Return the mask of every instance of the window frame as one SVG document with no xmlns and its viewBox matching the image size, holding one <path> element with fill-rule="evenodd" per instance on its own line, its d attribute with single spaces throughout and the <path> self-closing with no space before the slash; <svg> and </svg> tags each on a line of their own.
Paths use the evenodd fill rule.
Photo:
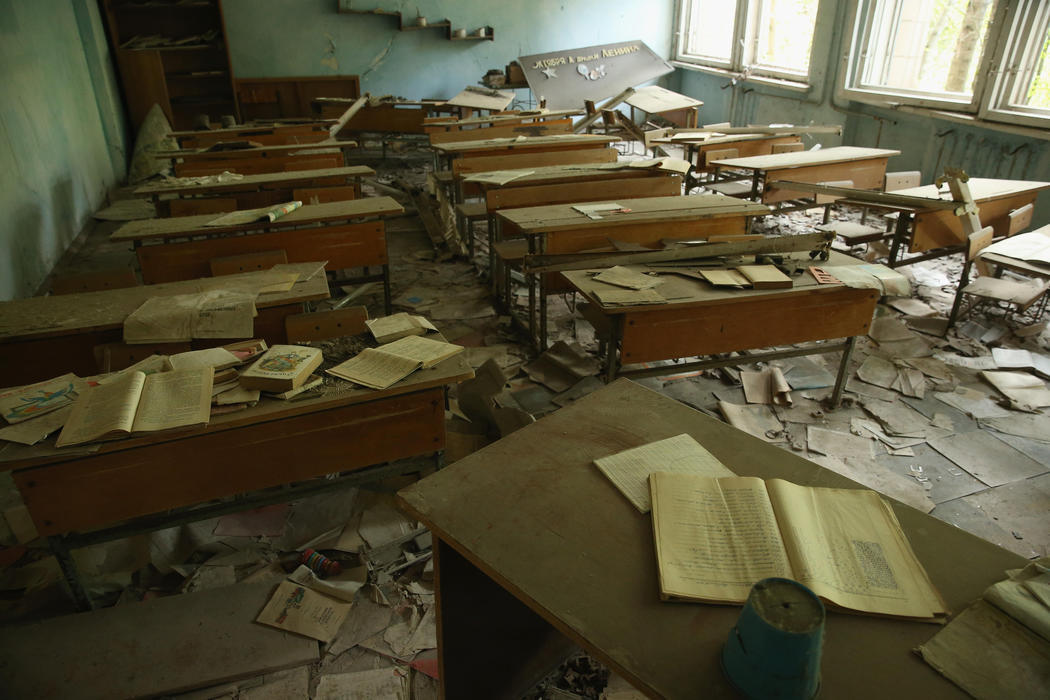
<svg viewBox="0 0 1050 700">
<path fill-rule="evenodd" d="M 674 46 L 674 56 L 677 63 L 702 69 L 707 68 L 726 73 L 746 74 L 759 79 L 769 78 L 790 83 L 808 85 L 813 68 L 813 57 L 812 48 L 816 38 L 817 17 L 814 21 L 814 30 L 810 44 L 810 59 L 805 71 L 795 71 L 782 67 L 755 62 L 760 36 L 757 28 L 766 0 L 736 0 L 731 56 L 728 61 L 704 55 L 686 53 L 688 29 L 695 5 L 695 0 L 679 0 Z"/>
<path fill-rule="evenodd" d="M 996 0 L 987 36 L 978 62 L 972 97 L 968 100 L 952 99 L 941 94 L 865 85 L 860 80 L 877 0 L 851 0 L 844 49 L 841 61 L 837 89 L 839 96 L 849 100 L 891 108 L 910 107 L 940 111 L 986 122 L 1042 128 L 1050 128 L 1050 109 L 1029 107 L 1016 104 L 1018 94 L 1031 80 L 1021 78 L 1034 72 L 1017 70 L 1032 53 L 1041 49 L 1046 29 L 1050 24 L 1050 6 L 1037 0 Z M 1034 26 L 1043 26 L 1043 33 L 1035 35 L 1031 31 Z"/>
</svg>

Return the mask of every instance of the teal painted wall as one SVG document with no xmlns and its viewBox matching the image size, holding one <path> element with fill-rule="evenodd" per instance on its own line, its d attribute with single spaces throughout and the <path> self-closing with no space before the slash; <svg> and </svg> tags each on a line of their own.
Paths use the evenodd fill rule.
<svg viewBox="0 0 1050 700">
<path fill-rule="evenodd" d="M 669 56 L 673 7 L 671 0 L 652 1 L 638 0 L 534 0 L 530 2 L 497 2 L 490 0 L 418 0 L 412 4 L 387 0 L 353 0 L 353 7 L 402 10 L 409 19 L 420 13 L 432 22 L 446 18 L 469 31 L 485 25 L 494 27 L 495 41 L 448 41 L 440 29 L 398 32 L 395 17 L 337 14 L 337 0 L 222 0 L 233 71 L 238 78 L 354 74 L 361 75 L 362 91 L 377 95 L 391 94 L 413 99 L 452 97 L 467 85 L 476 84 L 489 69 L 503 67 L 517 56 L 641 38 L 660 56 Z"/>
<path fill-rule="evenodd" d="M 848 3 L 822 0 L 819 8 L 812 59 L 811 92 L 805 93 L 785 90 L 751 81 L 740 81 L 735 87 L 723 88 L 730 80 L 725 77 L 683 68 L 676 70 L 677 90 L 706 102 L 701 109 L 701 120 L 706 123 L 730 121 L 734 124 L 785 122 L 799 124 L 841 124 L 844 128 L 843 138 L 829 137 L 807 138 L 807 145 L 820 142 L 827 146 L 843 144 L 897 149 L 903 153 L 889 160 L 890 171 L 921 170 L 924 184 L 933 181 L 947 165 L 963 168 L 970 176 L 1050 181 L 1050 141 L 870 105 L 835 99 L 835 87 L 839 79 L 839 59 L 849 48 L 850 36 L 846 29 Z M 1050 194 L 1043 192 L 1038 199 L 1033 226 L 1050 223 Z"/>
<path fill-rule="evenodd" d="M 91 0 L 0 0 L 0 127 L 0 251 L 0 300 L 32 295 L 105 197 L 110 187 L 124 176 L 124 154 L 123 125 L 97 5 Z"/>
</svg>

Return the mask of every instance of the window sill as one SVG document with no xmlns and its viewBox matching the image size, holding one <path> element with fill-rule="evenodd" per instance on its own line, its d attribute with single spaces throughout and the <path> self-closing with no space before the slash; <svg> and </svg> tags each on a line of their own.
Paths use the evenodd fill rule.
<svg viewBox="0 0 1050 700">
<path fill-rule="evenodd" d="M 745 81 L 800 92 L 809 92 L 813 87 L 806 82 L 753 74 L 742 79 Z M 714 75 L 731 80 L 740 78 L 741 73 L 711 66 L 678 60 L 672 60 L 671 64 L 675 67 Z"/>
</svg>

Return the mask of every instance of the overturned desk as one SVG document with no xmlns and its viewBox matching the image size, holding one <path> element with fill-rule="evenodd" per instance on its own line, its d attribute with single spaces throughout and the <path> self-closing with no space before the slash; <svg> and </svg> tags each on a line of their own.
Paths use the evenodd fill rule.
<svg viewBox="0 0 1050 700">
<path fill-rule="evenodd" d="M 285 502 L 328 489 L 420 469 L 439 463 L 445 442 L 445 387 L 473 377 L 473 372 L 461 355 L 415 373 L 383 391 L 363 389 L 344 381 L 327 387 L 321 394 L 293 402 L 267 398 L 243 411 L 213 416 L 208 425 L 184 430 L 134 434 L 126 439 L 79 447 L 56 448 L 51 441 L 30 447 L 0 442 L 0 470 L 10 471 L 39 534 L 47 537 L 82 608 L 89 603 L 76 575 L 69 549 L 271 503 Z M 236 501 L 191 509 L 187 507 L 234 496 Z"/>
<path fill-rule="evenodd" d="M 237 177 L 230 175 L 153 182 L 139 187 L 133 193 L 138 196 L 149 196 L 153 201 L 161 216 L 178 216 L 222 212 L 253 208 L 299 199 L 306 204 L 361 198 L 361 177 L 375 175 L 375 170 L 366 166 L 340 167 L 254 174 Z"/>
<path fill-rule="evenodd" d="M 217 216 L 213 214 L 134 221 L 121 227 L 109 237 L 113 242 L 132 242 L 136 252 L 145 284 L 206 277 L 210 274 L 210 261 L 215 258 L 284 249 L 289 262 L 327 261 L 326 270 L 337 271 L 358 267 L 366 268 L 364 277 L 348 278 L 347 283 L 382 281 L 388 313 L 390 308 L 389 268 L 383 216 L 403 213 L 403 207 L 390 197 L 373 197 L 364 199 L 303 206 L 275 220 L 232 225 L 208 226 Z M 381 273 L 373 276 L 368 270 L 369 266 L 381 266 Z"/>
<path fill-rule="evenodd" d="M 619 204 L 624 210 L 602 212 L 595 219 L 567 204 L 496 211 L 499 235 L 522 234 L 526 240 L 526 249 L 522 251 L 527 266 L 529 256 L 568 253 L 598 249 L 614 249 L 614 242 L 649 247 L 658 246 L 662 240 L 708 239 L 712 236 L 733 236 L 745 234 L 749 231 L 751 217 L 769 214 L 769 208 L 764 205 L 721 195 L 692 195 L 675 197 L 651 197 L 591 203 L 587 205 Z M 557 274 L 526 274 L 529 287 L 529 309 L 527 323 L 531 340 L 541 349 L 547 346 L 547 294 L 556 291 L 573 291 Z"/>
<path fill-rule="evenodd" d="M 441 681 L 445 698 L 519 698 L 578 645 L 652 698 L 739 698 L 720 670 L 720 651 L 740 613 L 740 606 L 661 602 L 650 515 L 640 513 L 593 464 L 593 459 L 687 432 L 737 475 L 784 479 L 807 486 L 858 488 L 855 482 L 705 415 L 677 401 L 622 379 L 524 428 L 398 493 L 403 508 L 433 530 Z M 820 697 L 964 698 L 968 697 L 911 651 L 940 629 L 931 624 L 828 612 Z M 1024 566 L 1026 560 L 943 521 L 896 502 L 890 502 L 910 544 L 950 609 L 960 611 L 1009 569 Z"/>
<path fill-rule="evenodd" d="M 662 282 L 656 289 L 667 301 L 655 304 L 614 306 L 603 304 L 595 291 L 616 288 L 593 279 L 594 270 L 575 270 L 562 273 L 574 289 L 584 295 L 590 303 L 582 309 L 584 317 L 591 322 L 606 350 L 606 377 L 655 375 L 810 354 L 843 352 L 831 403 L 839 404 L 856 335 L 867 335 L 880 293 L 874 290 L 850 288 L 843 284 L 819 284 L 808 271 L 792 279 L 793 287 L 781 289 L 729 289 L 714 287 L 704 281 L 667 274 L 661 275 Z M 783 346 L 798 343 L 808 343 L 804 347 L 745 354 L 728 360 L 718 359 L 623 370 L 622 366 Z M 860 265 L 861 261 L 833 251 L 826 265 Z M 816 342 L 842 338 L 841 343 Z M 651 269 L 638 265 L 639 273 Z"/>
<path fill-rule="evenodd" d="M 752 182 L 749 198 L 768 204 L 787 202 L 796 199 L 798 193 L 768 185 L 777 180 L 791 180 L 809 183 L 838 182 L 849 181 L 854 188 L 880 190 L 884 187 L 887 162 L 889 157 L 901 154 L 898 150 L 845 146 L 824 149 L 757 156 L 720 159 L 708 162 L 708 166 L 724 169 L 750 171 Z"/>
<path fill-rule="evenodd" d="M 267 270 L 228 276 L 55 296 L 34 297 L 0 303 L 0 386 L 15 386 L 44 380 L 68 372 L 88 377 L 99 372 L 95 348 L 122 341 L 124 320 L 147 300 L 155 297 L 197 293 L 210 289 L 237 288 L 244 282 L 267 278 Z M 254 335 L 272 344 L 286 342 L 285 321 L 286 317 L 304 312 L 304 303 L 329 298 L 329 289 L 324 273 L 296 282 L 289 291 L 261 293 L 254 301 L 259 314 L 254 318 Z M 173 347 L 169 352 L 179 352 L 190 347 Z"/>
</svg>

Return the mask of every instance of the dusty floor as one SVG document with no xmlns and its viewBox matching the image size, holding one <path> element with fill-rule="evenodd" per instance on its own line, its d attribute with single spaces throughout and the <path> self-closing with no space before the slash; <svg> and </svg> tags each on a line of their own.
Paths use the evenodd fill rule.
<svg viewBox="0 0 1050 700">
<path fill-rule="evenodd" d="M 991 345 L 1047 352 L 1046 331 L 1018 337 L 995 318 L 976 316 L 944 339 L 921 332 L 933 317 L 944 318 L 961 265 L 952 258 L 901 268 L 914 281 L 913 295 L 930 309 L 908 308 L 919 316 L 906 316 L 885 302 L 878 306 L 880 338 L 862 338 L 853 356 L 844 406 L 826 411 L 818 401 L 829 393 L 826 377 L 837 369 L 838 354 L 783 362 L 795 390 L 792 408 L 757 408 L 770 423 L 760 436 L 1030 559 L 1050 554 L 1050 421 L 1045 414 L 1004 409 L 995 389 L 981 378 L 977 367 L 989 368 Z M 80 559 L 102 599 L 120 604 L 155 596 L 283 576 L 280 565 L 305 545 L 332 545 L 362 513 L 404 533 L 412 527 L 390 514 L 387 496 L 404 482 L 396 479 L 365 489 L 302 501 L 268 514 L 270 531 L 217 536 L 215 519 L 82 552 Z M 570 399 L 528 379 L 519 369 L 533 357 L 520 338 L 490 304 L 487 280 L 465 259 L 434 260 L 437 255 L 418 217 L 410 214 L 387 222 L 395 308 L 427 315 L 451 341 L 468 347 L 467 357 L 475 368 L 492 359 L 508 377 L 508 385 L 497 401 L 541 417 Z M 318 686 L 324 676 L 397 667 L 418 698 L 435 696 L 435 683 L 425 670 L 433 647 L 406 648 L 404 634 L 417 630 L 433 599 L 424 564 L 429 552 L 422 541 L 402 547 L 393 561 L 375 561 L 347 552 L 345 567 L 370 566 L 369 600 L 388 607 L 371 636 L 341 640 L 310 673 L 290 672 L 189 694 L 184 697 L 294 697 Z M 9 622 L 68 612 L 54 564 L 40 540 L 26 543 L 30 553 L 0 576 L 0 619 Z M 658 377 L 640 380 L 645 385 L 721 419 L 718 402 L 746 404 L 738 372 L 755 369 L 743 364 L 729 369 Z M 133 265 L 132 251 L 105 240 L 118 222 L 99 222 L 61 261 L 55 273 Z M 595 697 L 607 676 L 578 660 L 529 697 Z M 552 336 L 596 353 L 593 329 L 560 297 L 552 300 Z M 422 152 L 410 150 L 375 165 L 380 183 L 399 176 L 420 183 L 428 160 Z M 918 382 L 917 396 L 859 380 L 858 367 L 885 368 L 880 358 Z M 485 441 L 462 416 L 450 412 L 450 460 Z M 765 217 L 759 228 L 802 232 L 819 223 L 819 212 Z M 366 303 L 372 315 L 381 314 L 381 292 L 377 286 L 360 293 L 354 303 Z M 580 695 L 557 694 L 552 685 L 569 691 L 568 676 L 579 679 L 583 667 L 591 680 L 571 689 Z M 10 483 L 0 494 L 3 509 L 18 509 L 18 497 Z M 17 536 L 0 521 L 0 543 L 14 547 Z M 600 384 L 592 380 L 579 385 L 578 395 Z M 264 527 L 234 519 L 229 526 Z"/>
</svg>

